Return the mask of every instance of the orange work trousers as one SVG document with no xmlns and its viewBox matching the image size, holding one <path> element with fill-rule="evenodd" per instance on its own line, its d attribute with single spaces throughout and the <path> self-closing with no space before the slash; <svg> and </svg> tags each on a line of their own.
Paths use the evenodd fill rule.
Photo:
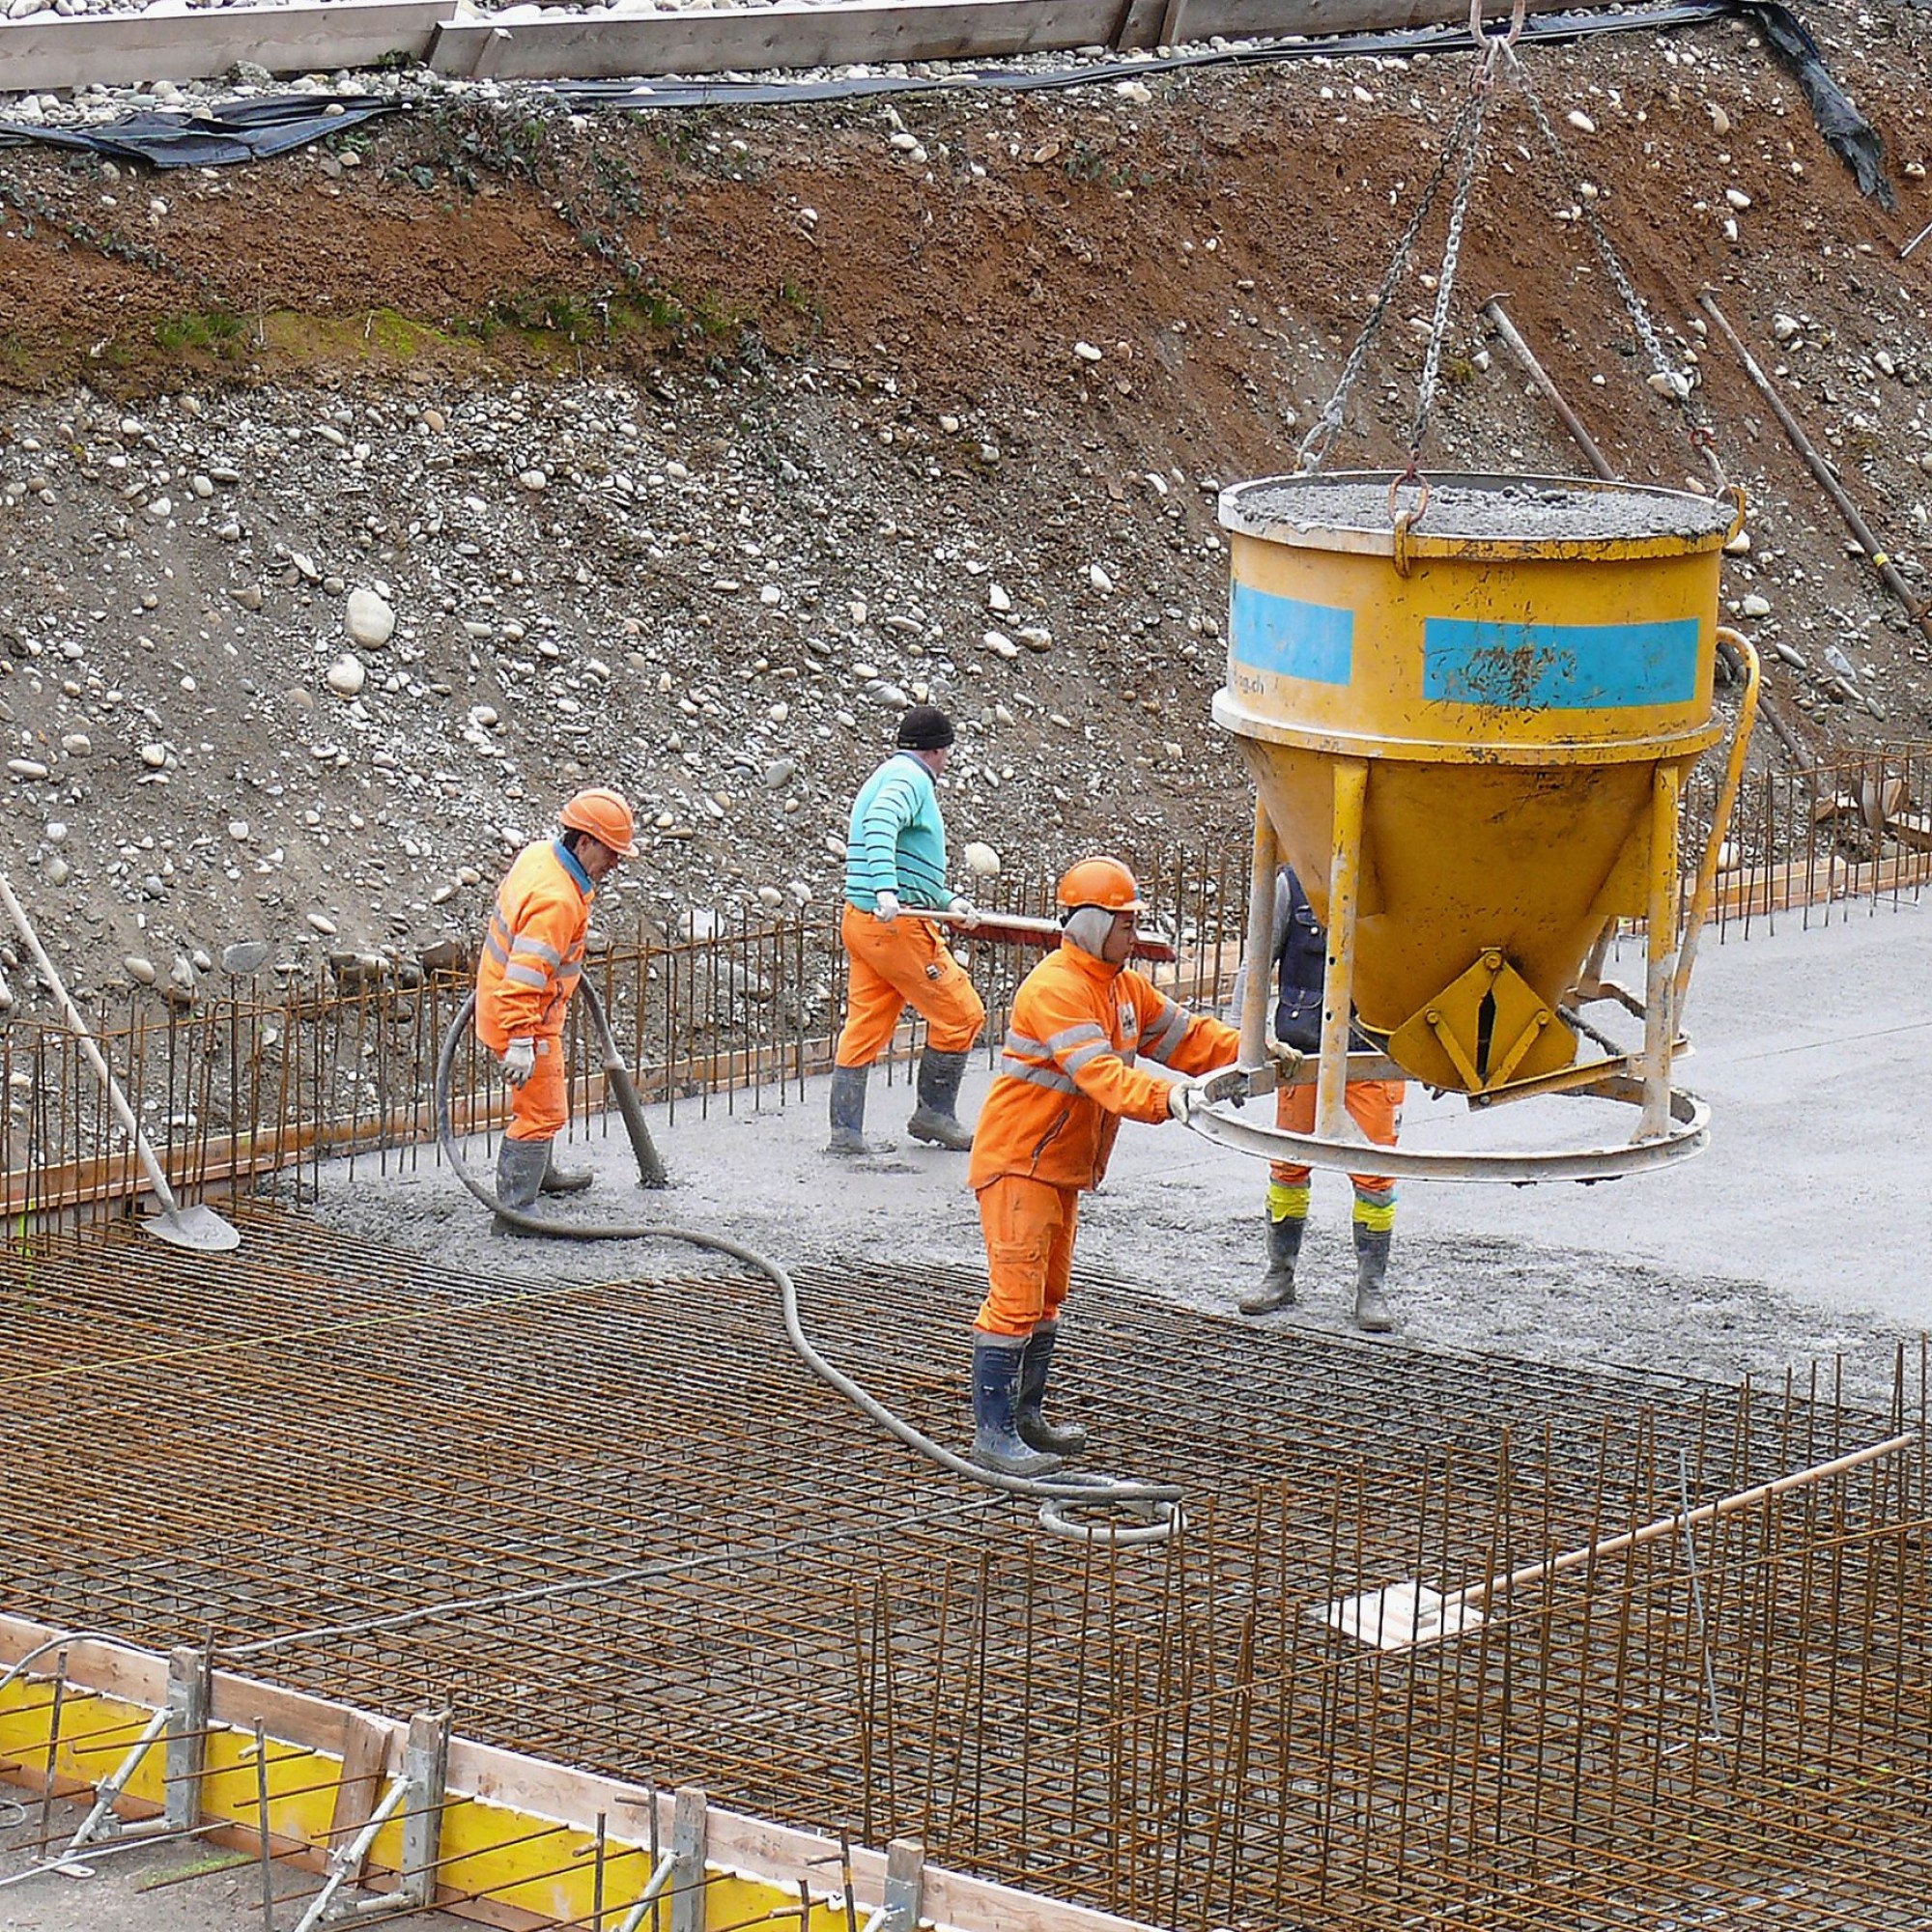
<svg viewBox="0 0 1932 1932">
<path fill-rule="evenodd" d="M 505 1137 L 517 1141 L 553 1140 L 567 1122 L 567 1110 L 564 1042 L 560 1033 L 540 1035 L 535 1037 L 536 1060 L 531 1077 L 521 1087 L 512 1089 L 512 1119 Z"/>
<path fill-rule="evenodd" d="M 1402 1081 L 1364 1080 L 1346 1084 L 1346 1110 L 1371 1142 L 1392 1148 L 1397 1142 L 1406 1084 Z M 1289 1131 L 1307 1133 L 1315 1126 L 1318 1090 L 1312 1083 L 1277 1089 L 1276 1124 Z M 1283 1186 L 1301 1186 L 1309 1183 L 1312 1171 L 1304 1165 L 1276 1161 L 1270 1163 L 1270 1179 Z M 1392 1195 L 1397 1182 L 1390 1177 L 1351 1173 L 1350 1179 L 1359 1193 Z"/>
<path fill-rule="evenodd" d="M 910 1005 L 929 1023 L 928 1045 L 940 1052 L 967 1052 L 979 1037 L 985 1019 L 985 1007 L 933 923 L 905 911 L 890 923 L 847 903 L 841 919 L 841 938 L 850 961 L 848 1013 L 835 1057 L 839 1066 L 870 1065 L 890 1043 L 905 1006 Z"/>
<path fill-rule="evenodd" d="M 994 1335 L 1022 1338 L 1055 1318 L 1067 1293 L 1079 1209 L 1079 1190 L 1010 1173 L 995 1179 L 979 1191 L 978 1198 L 987 1253 L 988 1293 L 976 1318 L 975 1329 Z"/>
</svg>

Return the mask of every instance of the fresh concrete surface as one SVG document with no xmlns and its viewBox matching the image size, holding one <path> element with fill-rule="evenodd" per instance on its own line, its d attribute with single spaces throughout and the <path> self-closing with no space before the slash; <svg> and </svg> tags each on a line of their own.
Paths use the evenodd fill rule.
<svg viewBox="0 0 1932 1932">
<path fill-rule="evenodd" d="M 1671 1368 L 1721 1379 L 1842 1373 L 1847 1393 L 1877 1402 L 1889 1388 L 1896 1348 L 1932 1325 L 1932 1205 L 1926 1184 L 1931 1141 L 1918 1097 L 1932 1086 L 1932 902 L 1781 920 L 1777 933 L 1706 940 L 1687 1013 L 1696 1049 L 1680 1073 L 1714 1108 L 1709 1151 L 1671 1170 L 1608 1183 L 1528 1187 L 1410 1182 L 1403 1188 L 1391 1282 L 1401 1326 L 1386 1344 Z M 963 1156 L 911 1144 L 875 1168 L 827 1157 L 824 1083 L 653 1110 L 653 1127 L 675 1182 L 668 1194 L 643 1193 L 615 1120 L 573 1143 L 600 1168 L 596 1190 L 554 1207 L 559 1218 L 667 1222 L 723 1232 L 781 1261 L 861 1256 L 978 1264 L 982 1251 Z M 1126 1125 L 1106 1185 L 1085 1208 L 1078 1261 L 1193 1306 L 1232 1313 L 1233 1297 L 1260 1263 L 1261 1165 L 1175 1127 Z M 376 1160 L 324 1170 L 318 1211 L 359 1232 L 413 1244 L 451 1266 L 604 1276 L 690 1264 L 662 1244 L 505 1243 L 446 1170 L 425 1155 L 384 1175 Z M 1630 1114 L 1599 1103 L 1544 1101 L 1481 1117 L 1412 1087 L 1406 1134 L 1413 1144 L 1472 1146 L 1548 1133 L 1586 1142 L 1629 1133 Z M 1345 1328 L 1352 1266 L 1345 1179 L 1321 1174 L 1302 1272 L 1302 1306 L 1276 1320 Z M 895 1132 L 911 1105 L 903 1066 L 889 1087 L 875 1068 L 867 1125 Z M 961 1109 L 969 1120 L 991 1077 L 982 1058 L 969 1076 Z M 1615 970 L 1640 980 L 1641 957 L 1630 948 Z"/>
</svg>

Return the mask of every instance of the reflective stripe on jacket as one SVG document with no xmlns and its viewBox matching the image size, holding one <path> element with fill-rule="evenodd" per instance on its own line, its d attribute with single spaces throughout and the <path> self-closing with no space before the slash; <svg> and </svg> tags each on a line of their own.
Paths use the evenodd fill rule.
<svg viewBox="0 0 1932 1932">
<path fill-rule="evenodd" d="M 1172 1081 L 1135 1064 L 1149 1060 L 1177 1074 L 1199 1075 L 1236 1060 L 1239 1035 L 1209 1016 L 1190 1014 L 1133 970 L 1113 967 L 1069 945 L 1062 945 L 1033 969 L 1016 993 L 1002 1065 L 975 1128 L 968 1181 L 977 1190 L 1004 1174 L 1020 1174 L 1057 1185 L 1091 1189 L 1100 1182 L 1122 1116 L 1152 1123 L 1166 1120 Z"/>
<path fill-rule="evenodd" d="M 499 1054 L 510 1039 L 561 1032 L 566 1008 L 581 976 L 594 886 L 576 860 L 554 839 L 526 846 L 499 886 L 479 962 L 475 1030 L 486 1047 Z"/>
</svg>

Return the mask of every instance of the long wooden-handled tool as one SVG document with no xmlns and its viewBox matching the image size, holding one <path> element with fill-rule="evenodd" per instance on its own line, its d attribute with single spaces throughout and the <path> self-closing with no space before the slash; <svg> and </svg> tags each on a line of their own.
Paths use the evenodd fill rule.
<svg viewBox="0 0 1932 1932">
<path fill-rule="evenodd" d="M 1054 920 L 985 911 L 964 914 L 923 908 L 908 909 L 912 916 L 965 932 L 971 938 L 996 944 L 1010 944 L 1051 950 L 1059 945 L 1064 935 L 1062 926 Z M 1139 932 L 1128 956 L 1157 963 L 1173 963 L 1179 955 L 1173 943 L 1158 934 Z"/>
<path fill-rule="evenodd" d="M 4 875 L 0 875 L 0 900 L 90 1065 L 102 1083 L 117 1120 L 130 1140 L 162 1211 L 142 1220 L 145 1231 L 178 1247 L 203 1252 L 226 1252 L 240 1246 L 241 1233 L 204 1204 L 182 1205 L 176 1198 L 160 1162 L 78 1009 L 69 995 L 17 897 Z"/>
</svg>

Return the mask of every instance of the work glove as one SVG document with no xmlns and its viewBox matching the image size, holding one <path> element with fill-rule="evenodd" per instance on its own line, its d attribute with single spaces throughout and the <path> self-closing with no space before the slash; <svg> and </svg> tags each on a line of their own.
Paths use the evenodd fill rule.
<svg viewBox="0 0 1932 1932">
<path fill-rule="evenodd" d="M 875 916 L 880 922 L 890 923 L 897 918 L 901 909 L 899 900 L 895 892 L 888 890 L 879 892 L 875 896 Z"/>
<path fill-rule="evenodd" d="M 520 1038 L 509 1041 L 499 1059 L 505 1077 L 513 1087 L 520 1088 L 533 1076 L 536 1058 L 536 1046 L 533 1038 Z"/>
<path fill-rule="evenodd" d="M 954 895 L 950 902 L 949 910 L 959 923 L 962 928 L 970 931 L 978 925 L 980 916 L 972 901 L 963 895 Z"/>
<path fill-rule="evenodd" d="M 1266 1056 L 1284 1075 L 1292 1075 L 1302 1065 L 1305 1057 L 1302 1051 L 1276 1038 L 1268 1038 L 1265 1043 Z"/>
<path fill-rule="evenodd" d="M 1202 1088 L 1197 1083 L 1182 1081 L 1170 1086 L 1168 1097 L 1168 1111 L 1171 1118 L 1184 1124 L 1188 1122 L 1193 1113 L 1206 1104 Z"/>
</svg>

